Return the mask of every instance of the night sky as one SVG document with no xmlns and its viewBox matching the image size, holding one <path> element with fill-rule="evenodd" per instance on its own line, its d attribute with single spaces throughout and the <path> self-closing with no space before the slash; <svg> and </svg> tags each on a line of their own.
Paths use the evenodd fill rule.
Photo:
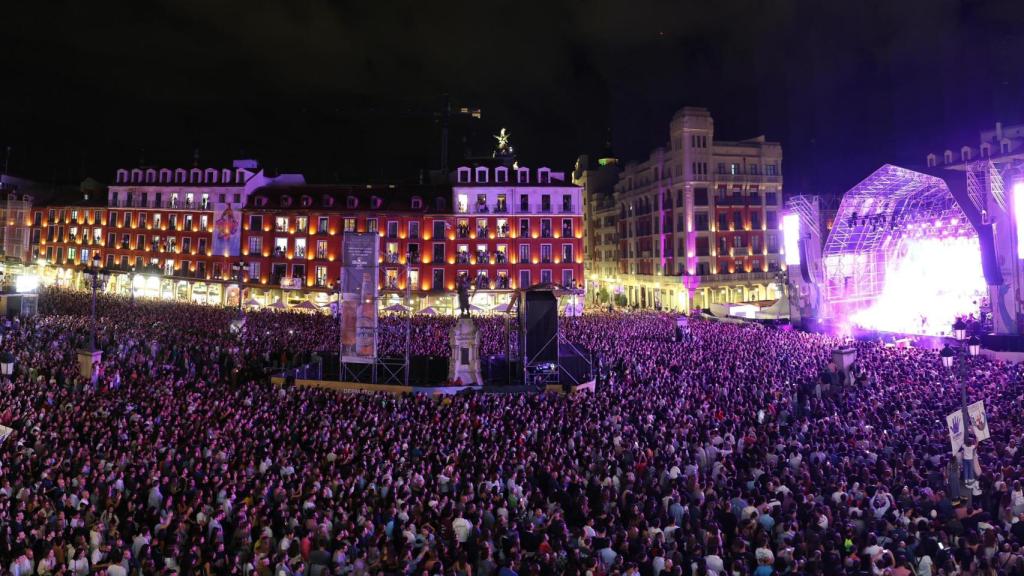
<svg viewBox="0 0 1024 576">
<path fill-rule="evenodd" d="M 1024 121 L 1024 2 L 975 0 L 788 1 L 518 1 L 415 2 L 290 0 L 163 0 L 96 2 L 38 0 L 7 3 L 4 9 L 3 85 L 0 89 L 0 146 L 10 146 L 10 172 L 47 181 L 74 182 L 88 175 L 109 183 L 115 168 L 140 164 L 190 165 L 196 148 L 202 165 L 216 165 L 241 156 L 258 158 L 271 171 L 302 171 L 313 181 L 338 182 L 415 178 L 421 169 L 438 168 L 440 131 L 436 115 L 446 102 L 483 109 L 483 120 L 452 118 L 452 154 L 490 152 L 490 135 L 507 126 L 524 164 L 569 169 L 578 153 L 600 154 L 610 133 L 615 153 L 625 160 L 638 160 L 667 139 L 667 122 L 684 104 L 710 107 L 721 139 L 740 139 L 762 134 L 783 142 L 788 193 L 842 192 L 883 162 L 920 163 L 926 153 L 976 142 L 979 128 Z"/>
</svg>

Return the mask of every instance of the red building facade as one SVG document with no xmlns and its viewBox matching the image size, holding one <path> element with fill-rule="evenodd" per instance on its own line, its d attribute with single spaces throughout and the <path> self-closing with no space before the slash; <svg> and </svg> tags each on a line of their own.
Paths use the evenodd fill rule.
<svg viewBox="0 0 1024 576">
<path fill-rule="evenodd" d="M 97 254 L 111 274 L 108 292 L 220 305 L 298 306 L 306 301 L 323 308 L 336 298 L 344 232 L 368 232 L 380 235 L 380 306 L 402 303 L 448 311 L 454 308 L 454 294 L 460 276 L 472 281 L 475 306 L 490 307 L 510 302 L 514 290 L 545 282 L 571 287 L 582 283 L 583 231 L 581 188 L 567 183 L 562 173 L 492 164 L 459 167 L 451 176 L 452 184 L 432 187 L 306 185 L 301 176 L 266 177 L 255 165 L 245 162 L 224 170 L 121 170 L 102 206 L 41 206 L 34 209 L 38 253 L 52 268 L 43 282 L 82 284 L 81 272 Z"/>
</svg>

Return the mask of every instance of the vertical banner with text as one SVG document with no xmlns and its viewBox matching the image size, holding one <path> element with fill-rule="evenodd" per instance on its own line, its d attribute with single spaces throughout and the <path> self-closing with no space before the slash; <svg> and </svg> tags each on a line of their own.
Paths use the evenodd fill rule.
<svg viewBox="0 0 1024 576">
<path fill-rule="evenodd" d="M 371 363 L 376 357 L 377 301 L 379 236 L 375 233 L 365 233 L 345 232 L 343 236 L 342 252 L 341 321 L 342 358 L 344 362 Z"/>
<path fill-rule="evenodd" d="M 976 440 L 980 442 L 990 437 L 990 432 L 983 400 L 980 400 L 968 406 L 968 413 Z"/>
</svg>

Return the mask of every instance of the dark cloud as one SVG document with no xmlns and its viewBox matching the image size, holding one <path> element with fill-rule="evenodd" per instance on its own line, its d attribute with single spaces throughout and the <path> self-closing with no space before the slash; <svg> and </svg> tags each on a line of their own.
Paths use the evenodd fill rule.
<svg viewBox="0 0 1024 576">
<path fill-rule="evenodd" d="M 452 150 L 482 149 L 497 126 L 509 126 L 526 162 L 568 166 L 577 153 L 600 151 L 611 127 L 618 154 L 637 159 L 664 141 L 667 119 L 683 104 L 709 106 L 723 138 L 742 138 L 762 133 L 785 144 L 785 171 L 791 192 L 841 190 L 881 162 L 918 160 L 928 150 L 958 144 L 996 120 L 1021 121 L 1021 2 L 980 0 L 766 1 L 548 1 L 330 2 L 323 0 L 161 0 L 150 2 L 21 2 L 8 7 L 6 82 L 0 97 L 0 143 L 14 145 L 13 168 L 44 178 L 73 179 L 88 174 L 108 179 L 114 167 L 139 161 L 186 163 L 197 146 L 205 162 L 223 161 L 244 152 L 282 169 L 302 170 L 324 179 L 409 176 L 438 164 L 439 129 L 435 116 L 448 93 L 455 103 L 482 107 L 485 119 L 467 126 L 453 123 Z"/>
</svg>

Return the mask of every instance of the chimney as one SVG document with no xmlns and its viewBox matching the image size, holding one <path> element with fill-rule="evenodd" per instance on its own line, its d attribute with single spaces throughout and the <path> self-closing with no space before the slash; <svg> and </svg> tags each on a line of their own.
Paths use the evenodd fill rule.
<svg viewBox="0 0 1024 576">
<path fill-rule="evenodd" d="M 998 141 L 1002 142 L 1003 136 L 1002 126 L 1001 122 L 996 122 L 995 129 L 997 142 Z"/>
</svg>

